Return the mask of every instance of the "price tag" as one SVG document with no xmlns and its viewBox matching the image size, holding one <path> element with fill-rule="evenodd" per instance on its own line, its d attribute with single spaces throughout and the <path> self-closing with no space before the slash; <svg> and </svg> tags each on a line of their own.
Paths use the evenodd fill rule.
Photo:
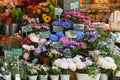
<svg viewBox="0 0 120 80">
<path fill-rule="evenodd" d="M 59 8 L 55 8 L 55 15 L 61 15 L 63 11 L 63 9 Z"/>
<path fill-rule="evenodd" d="M 27 26 L 22 26 L 21 28 L 23 33 L 32 31 L 33 29 L 31 25 L 25 25 Z"/>
<path fill-rule="evenodd" d="M 73 24 L 74 30 L 80 30 L 84 31 L 85 25 L 83 24 Z"/>
<path fill-rule="evenodd" d="M 22 56 L 22 49 L 20 48 L 14 48 L 11 50 L 13 54 L 13 56 Z"/>
<path fill-rule="evenodd" d="M 61 42 L 52 42 L 52 47 L 55 48 L 63 48 L 63 43 Z"/>
<path fill-rule="evenodd" d="M 63 31 L 63 27 L 59 26 L 53 26 L 53 32 Z"/>
<path fill-rule="evenodd" d="M 70 30 L 65 32 L 67 38 L 77 38 L 77 33 L 74 31 Z"/>
<path fill-rule="evenodd" d="M 16 74 L 15 76 L 15 80 L 22 80 L 20 78 L 20 74 Z"/>
<path fill-rule="evenodd" d="M 6 50 L 5 53 L 5 58 L 13 58 L 14 56 L 13 57 L 13 52 L 9 50 Z"/>
<path fill-rule="evenodd" d="M 40 32 L 40 38 L 41 38 L 45 39 L 50 37 L 50 31 L 46 31 L 44 32 Z"/>
<path fill-rule="evenodd" d="M 79 2 L 78 1 L 76 2 L 71 3 L 71 9 L 74 9 L 79 8 Z"/>
</svg>

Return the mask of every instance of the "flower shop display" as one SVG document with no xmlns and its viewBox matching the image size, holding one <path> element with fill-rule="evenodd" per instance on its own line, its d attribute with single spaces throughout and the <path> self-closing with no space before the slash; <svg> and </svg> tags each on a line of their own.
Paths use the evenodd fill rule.
<svg viewBox="0 0 120 80">
<path fill-rule="evenodd" d="M 69 11 L 63 12 L 60 17 L 60 15 L 56 15 L 56 8 L 60 8 L 61 9 L 60 7 L 49 2 L 38 0 L 20 0 L 16 1 L 14 0 L 10 0 L 10 4 L 9 1 L 3 1 L 3 12 L 1 12 L 0 17 L 1 17 L 0 22 L 4 22 L 5 23 L 7 28 L 10 28 L 11 33 L 5 33 L 9 35 L 4 37 L 3 36 L 2 41 L 3 49 L 5 54 L 5 58 L 6 60 L 1 63 L 0 70 L 3 75 L 8 74 L 9 74 L 9 71 L 15 80 L 18 75 L 19 79 L 23 79 L 36 80 L 39 78 L 39 80 L 48 80 L 49 78 L 52 80 L 103 80 L 107 80 L 108 75 L 109 76 L 118 76 L 119 68 L 119 62 L 117 58 L 119 58 L 119 56 L 115 56 L 115 54 L 117 54 L 114 50 L 114 43 L 113 43 L 115 39 L 114 33 L 110 32 L 109 25 L 103 22 L 91 22 L 89 17 L 84 14 L 77 11 Z M 12 31 L 12 28 L 13 28 L 17 28 L 17 25 L 19 25 L 19 31 L 18 33 L 14 33 L 17 29 Z M 7 61 L 11 61 L 10 62 L 9 66 L 7 65 L 5 61 Z M 11 27 L 9 26 L 13 26 L 15 27 Z M 1 3 L 0 6 L 2 6 Z"/>
</svg>

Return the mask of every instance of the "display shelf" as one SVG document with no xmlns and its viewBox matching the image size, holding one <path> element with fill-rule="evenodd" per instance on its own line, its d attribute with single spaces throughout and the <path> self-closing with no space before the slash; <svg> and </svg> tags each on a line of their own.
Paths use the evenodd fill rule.
<svg viewBox="0 0 120 80">
<path fill-rule="evenodd" d="M 116 10 L 120 10 L 120 3 L 95 3 L 97 4 L 93 3 L 89 4 L 85 3 L 84 4 L 80 4 L 80 12 L 85 14 L 89 16 L 90 16 L 91 20 L 91 21 L 95 21 L 108 22 L 108 19 L 112 12 Z"/>
</svg>

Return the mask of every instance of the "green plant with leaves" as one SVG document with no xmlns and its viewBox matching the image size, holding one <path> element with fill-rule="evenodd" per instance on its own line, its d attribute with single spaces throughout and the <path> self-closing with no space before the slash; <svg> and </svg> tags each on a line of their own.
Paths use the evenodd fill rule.
<svg viewBox="0 0 120 80">
<path fill-rule="evenodd" d="M 117 69 L 111 74 L 115 75 L 119 70 L 120 72 L 120 55 L 118 54 L 113 54 L 112 57 L 114 59 L 117 66 Z"/>
<path fill-rule="evenodd" d="M 54 65 L 50 68 L 49 73 L 51 75 L 59 75 L 61 73 L 61 69 L 55 65 Z"/>
<path fill-rule="evenodd" d="M 20 74 L 20 78 L 22 79 L 26 79 L 28 75 L 27 72 L 27 66 L 20 60 L 12 59 L 11 62 L 11 66 L 10 64 L 11 68 L 11 71 L 14 78 L 15 78 L 16 74 Z"/>
<path fill-rule="evenodd" d="M 14 21 L 18 23 L 23 22 L 23 18 L 24 12 L 20 9 L 22 8 L 16 7 L 12 9 L 13 11 L 12 16 L 14 19 Z"/>
<path fill-rule="evenodd" d="M 10 60 L 8 59 L 4 59 L 2 60 L 1 58 L 0 62 L 1 66 L 0 71 L 3 75 L 9 75 L 9 74 L 11 70 L 10 64 Z M 1 63 L 1 61 L 2 61 L 2 62 Z"/>
<path fill-rule="evenodd" d="M 48 75 L 49 73 L 49 67 L 47 65 L 43 64 L 43 66 L 42 64 L 38 70 L 38 74 L 41 75 Z"/>
</svg>

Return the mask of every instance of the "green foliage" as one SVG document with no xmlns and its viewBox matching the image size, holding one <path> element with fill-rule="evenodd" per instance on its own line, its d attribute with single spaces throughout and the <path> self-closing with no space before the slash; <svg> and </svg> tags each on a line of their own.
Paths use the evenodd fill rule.
<svg viewBox="0 0 120 80">
<path fill-rule="evenodd" d="M 23 18 L 24 12 L 20 9 L 22 8 L 13 8 L 13 11 L 12 16 L 15 20 L 17 22 L 23 22 Z"/>
<path fill-rule="evenodd" d="M 84 73 L 88 74 L 93 77 L 95 77 L 100 71 L 99 67 L 96 66 L 98 65 L 93 64 L 95 65 L 89 66 L 86 67 L 86 68 L 79 70 L 76 71 L 79 73 Z"/>
<path fill-rule="evenodd" d="M 50 68 L 49 73 L 49 74 L 54 75 L 59 75 L 61 73 L 61 69 L 58 67 L 54 65 Z"/>
</svg>

